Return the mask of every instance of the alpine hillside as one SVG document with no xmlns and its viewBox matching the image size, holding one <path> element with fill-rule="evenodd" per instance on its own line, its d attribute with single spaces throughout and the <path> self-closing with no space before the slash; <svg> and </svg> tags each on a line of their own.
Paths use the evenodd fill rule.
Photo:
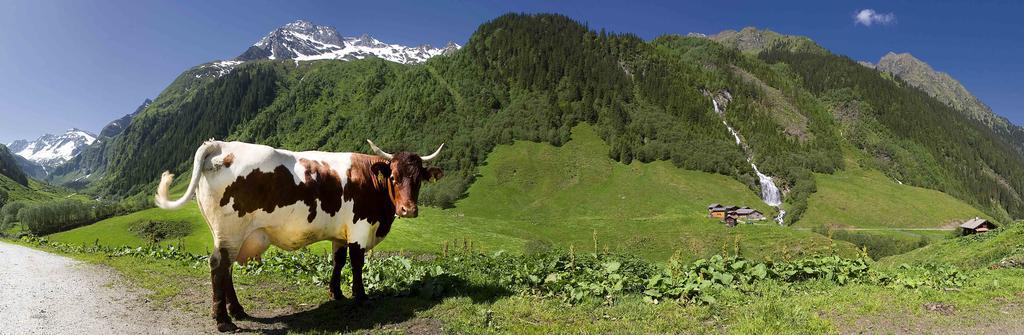
<svg viewBox="0 0 1024 335">
<path fill-rule="evenodd" d="M 1019 151 L 1024 152 L 1024 128 L 1013 124 L 1006 118 L 995 113 L 985 104 L 971 93 L 958 81 L 946 73 L 933 69 L 930 65 L 908 53 L 898 53 L 889 52 L 876 63 L 861 61 L 857 63 L 872 69 L 897 76 L 908 84 L 923 91 L 934 98 L 961 112 L 970 118 L 982 123 L 1010 143 Z M 822 53 L 827 51 L 806 37 L 780 34 L 770 30 L 762 30 L 752 27 L 746 27 L 739 31 L 728 30 L 712 35 L 691 33 L 690 36 L 708 38 L 730 47 L 736 48 L 744 52 L 755 55 L 771 48 L 781 48 L 793 52 Z"/>
<path fill-rule="evenodd" d="M 17 183 L 23 186 L 28 185 L 28 178 L 19 166 L 16 156 L 12 154 L 6 146 L 0 145 L 0 175 Z"/>
<path fill-rule="evenodd" d="M 669 161 L 680 168 L 726 175 L 746 185 L 753 194 L 762 194 L 764 175 L 780 190 L 788 224 L 799 220 L 818 188 L 815 176 L 844 170 L 848 158 L 899 183 L 942 191 L 1001 220 L 1024 216 L 1024 160 L 1004 136 L 899 79 L 862 66 L 846 57 L 833 54 L 808 39 L 760 32 L 763 38 L 739 38 L 748 28 L 729 39 L 747 43 L 726 43 L 707 38 L 667 35 L 648 42 L 631 35 L 594 31 L 564 16 L 508 14 L 481 25 L 462 49 L 409 65 L 379 57 L 295 61 L 308 50 L 290 56 L 272 42 L 325 40 L 337 34 L 311 24 L 293 23 L 267 36 L 262 56 L 201 65 L 184 72 L 119 134 L 92 157 L 103 177 L 90 184 L 90 190 L 109 196 L 149 195 L 162 170 L 187 171 L 196 146 L 211 138 L 254 142 L 293 150 L 368 151 L 365 138 L 372 138 L 386 150 L 427 151 L 443 141 L 448 146 L 436 163 L 446 170 L 446 178 L 423 189 L 422 202 L 448 207 L 464 196 L 486 158 L 497 145 L 523 140 L 561 145 L 569 141 L 570 129 L 581 123 L 590 123 L 607 146 L 608 156 L 623 163 Z"/>
<path fill-rule="evenodd" d="M 127 114 L 120 118 L 110 122 L 101 129 L 98 139 L 109 138 L 117 136 L 125 129 L 134 117 L 140 113 L 152 103 L 152 100 L 147 98 L 143 102 L 134 112 Z"/>
<path fill-rule="evenodd" d="M 1024 130 L 1019 126 L 1013 124 L 1007 119 L 993 112 L 991 108 L 971 93 L 958 81 L 946 73 L 933 69 L 930 65 L 908 53 L 898 53 L 889 52 L 880 59 L 876 65 L 864 61 L 862 64 L 897 76 L 911 85 L 920 89 L 940 101 L 952 107 L 965 113 L 969 117 L 983 123 L 997 132 L 1004 134 L 1009 137 L 1014 145 L 1024 152 Z"/>
<path fill-rule="evenodd" d="M 51 183 L 73 188 L 79 188 L 102 176 L 106 167 L 105 152 L 108 143 L 121 134 L 131 123 L 133 119 L 151 105 L 152 100 L 147 98 L 133 112 L 110 122 L 102 128 L 98 137 L 93 143 L 80 149 L 72 158 L 48 171 L 42 176 L 33 176 L 39 179 L 44 179 Z"/>
</svg>

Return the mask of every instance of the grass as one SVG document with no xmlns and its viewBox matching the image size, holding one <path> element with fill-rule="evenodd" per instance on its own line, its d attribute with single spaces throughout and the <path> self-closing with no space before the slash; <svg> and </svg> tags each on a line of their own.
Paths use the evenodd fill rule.
<svg viewBox="0 0 1024 335">
<path fill-rule="evenodd" d="M 378 250 L 426 252 L 439 252 L 445 243 L 454 248 L 467 244 L 478 250 L 520 252 L 533 240 L 563 248 L 583 251 L 604 250 L 637 254 L 651 260 L 664 261 L 679 249 L 686 259 L 702 258 L 728 251 L 756 259 L 793 257 L 833 251 L 852 256 L 857 250 L 852 244 L 827 238 L 809 231 L 779 227 L 766 220 L 763 225 L 744 225 L 731 229 L 706 216 L 706 206 L 713 202 L 750 206 L 769 214 L 773 212 L 748 187 L 726 176 L 678 169 L 667 162 L 621 164 L 607 157 L 608 147 L 587 124 L 573 129 L 573 139 L 561 147 L 523 141 L 497 147 L 480 171 L 480 176 L 468 191 L 468 196 L 451 209 L 422 208 L 419 219 L 398 220 L 388 237 L 378 246 Z M 192 252 L 204 252 L 211 247 L 210 233 L 193 203 L 177 211 L 153 209 L 114 218 L 51 236 L 55 241 L 112 245 L 141 245 L 147 242 L 127 231 L 131 223 L 142 220 L 181 220 L 193 223 L 193 233 L 185 238 L 164 243 L 179 243 Z M 310 247 L 317 250 L 328 250 L 329 242 L 320 242 Z M 179 194 L 185 190 L 185 182 L 179 182 L 171 189 Z M 187 175 L 176 180 L 187 181 Z"/>
<path fill-rule="evenodd" d="M 808 209 L 800 221 L 795 224 L 799 227 L 815 227 L 828 226 L 870 228 L 953 228 L 955 224 L 977 216 L 989 218 L 986 214 L 961 201 L 939 191 L 899 184 L 877 171 L 864 169 L 854 166 L 831 175 L 820 174 L 816 175 L 817 187 L 818 191 L 810 197 Z"/>
<path fill-rule="evenodd" d="M 1024 266 L 1024 225 L 1017 223 L 987 233 L 949 239 L 903 254 L 886 258 L 881 261 L 885 264 L 918 263 L 932 262 L 946 263 L 969 268 L 987 267 L 996 264 L 1005 259 L 1014 260 Z"/>
<path fill-rule="evenodd" d="M 164 244 L 180 245 L 185 249 L 194 253 L 208 253 L 212 245 L 212 236 L 196 205 L 192 203 L 177 210 L 165 210 L 157 208 L 149 209 L 122 216 L 109 218 L 90 225 L 48 236 L 52 240 L 66 243 L 87 244 L 97 243 L 110 246 L 140 246 L 150 243 L 145 239 L 138 236 L 130 231 L 130 227 L 135 223 L 150 220 L 179 221 L 191 223 L 191 234 L 181 238 L 163 241 Z"/>
<path fill-rule="evenodd" d="M 1024 269 L 1002 269 L 998 270 L 970 270 L 970 281 L 955 291 L 923 287 L 912 289 L 864 284 L 838 286 L 831 282 L 818 280 L 791 284 L 764 282 L 747 292 L 725 289 L 709 293 L 716 299 L 709 304 L 683 303 L 668 301 L 653 305 L 632 294 L 609 300 L 589 300 L 576 304 L 567 304 L 558 299 L 527 293 L 512 293 L 495 288 L 486 278 L 473 278 L 458 284 L 460 288 L 432 298 L 417 296 L 374 296 L 371 305 L 360 307 L 349 301 L 328 301 L 325 287 L 303 283 L 277 274 L 250 274 L 235 272 L 234 278 L 242 304 L 259 320 L 239 323 L 241 327 L 266 328 L 268 322 L 296 334 L 372 333 L 504 333 L 527 334 L 568 333 L 821 334 L 828 333 L 978 333 L 980 328 L 1003 332 L 1023 326 L 1019 319 L 1005 317 L 1024 311 L 1016 302 L 1024 295 Z M 151 292 L 147 298 L 158 308 L 176 308 L 194 316 L 199 323 L 212 330 L 213 321 L 209 319 L 209 276 L 204 264 L 190 265 L 175 261 L 128 257 L 108 257 L 91 254 L 69 254 L 69 256 L 114 268 L 135 284 Z M 944 309 L 937 312 L 926 309 L 932 304 Z"/>
</svg>

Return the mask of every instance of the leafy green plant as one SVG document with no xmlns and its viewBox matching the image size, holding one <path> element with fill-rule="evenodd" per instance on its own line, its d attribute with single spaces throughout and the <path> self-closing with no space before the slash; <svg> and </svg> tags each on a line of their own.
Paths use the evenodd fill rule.
<svg viewBox="0 0 1024 335">
<path fill-rule="evenodd" d="M 607 304 L 613 304 L 617 298 L 629 295 L 640 295 L 648 302 L 677 301 L 699 303 L 716 303 L 715 293 L 724 290 L 752 292 L 765 283 L 795 283 L 814 280 L 840 285 L 860 283 L 902 288 L 932 287 L 937 288 L 959 287 L 968 284 L 970 276 L 954 267 L 937 265 L 903 266 L 893 270 L 881 271 L 872 268 L 870 259 L 865 256 L 850 258 L 835 256 L 819 256 L 785 262 L 759 262 L 736 256 L 715 256 L 685 264 L 675 257 L 665 266 L 659 266 L 635 257 L 604 253 L 577 254 L 570 252 L 554 251 L 529 255 L 500 252 L 490 254 L 463 252 L 441 257 L 429 256 L 411 258 L 403 256 L 369 257 L 364 269 L 364 284 L 370 294 L 386 296 L 419 296 L 427 298 L 440 297 L 443 293 L 464 290 L 467 283 L 483 283 L 513 292 L 556 298 L 572 304 L 595 299 Z M 330 256 L 309 251 L 287 252 L 272 250 L 264 254 L 261 260 L 248 263 L 237 270 L 241 275 L 277 275 L 293 278 L 297 284 L 327 285 L 332 267 Z M 66 252 L 103 254 L 112 257 L 132 257 L 178 261 L 194 267 L 206 267 L 208 256 L 191 254 L 173 245 L 111 248 L 100 245 L 80 245 L 59 243 L 36 237 L 24 237 L 22 241 Z M 342 282 L 350 283 L 353 277 L 347 267 L 342 273 Z"/>
<path fill-rule="evenodd" d="M 880 284 L 908 288 L 928 287 L 941 288 L 951 288 L 964 286 L 967 282 L 970 276 L 951 265 L 942 264 L 926 263 L 922 265 L 915 265 L 901 264 L 897 270 L 888 272 L 882 273 L 878 280 Z"/>
</svg>

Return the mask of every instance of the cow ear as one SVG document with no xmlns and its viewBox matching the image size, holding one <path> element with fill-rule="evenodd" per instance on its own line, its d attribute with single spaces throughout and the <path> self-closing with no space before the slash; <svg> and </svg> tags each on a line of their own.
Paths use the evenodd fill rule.
<svg viewBox="0 0 1024 335">
<path fill-rule="evenodd" d="M 431 181 L 435 181 L 435 182 L 439 179 L 443 177 L 444 173 L 443 170 L 437 167 L 431 167 L 426 169 L 429 177 L 428 179 Z"/>
<path fill-rule="evenodd" d="M 389 164 L 381 162 L 371 164 L 371 170 L 373 174 L 381 176 L 385 178 L 390 177 L 391 173 L 391 169 Z"/>
</svg>

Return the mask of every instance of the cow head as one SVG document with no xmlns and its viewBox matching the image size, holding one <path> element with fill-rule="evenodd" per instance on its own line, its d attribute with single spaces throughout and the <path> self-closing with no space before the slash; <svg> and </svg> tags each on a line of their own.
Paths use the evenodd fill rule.
<svg viewBox="0 0 1024 335">
<path fill-rule="evenodd" d="M 434 153 L 422 157 L 415 153 L 409 152 L 399 152 L 395 154 L 384 152 L 371 141 L 367 140 L 375 154 L 388 160 L 388 166 L 390 170 L 387 182 L 391 190 L 390 194 L 397 216 L 404 218 L 414 218 L 419 214 L 417 205 L 419 193 L 422 182 L 426 180 L 435 181 L 443 176 L 443 171 L 436 167 L 424 167 L 423 163 L 436 158 L 444 145 L 443 143 Z"/>
</svg>

